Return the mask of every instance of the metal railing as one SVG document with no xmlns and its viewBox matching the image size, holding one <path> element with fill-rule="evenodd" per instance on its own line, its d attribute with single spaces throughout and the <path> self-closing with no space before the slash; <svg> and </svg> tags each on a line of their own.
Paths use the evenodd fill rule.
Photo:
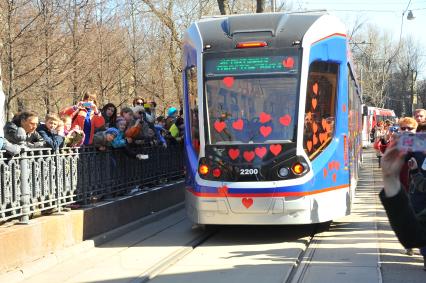
<svg viewBox="0 0 426 283">
<path fill-rule="evenodd" d="M 137 186 L 141 187 L 163 181 L 181 178 L 183 174 L 183 149 L 181 145 L 174 145 L 165 149 L 158 147 L 142 147 L 133 149 L 139 153 L 148 154 L 150 159 L 140 160 L 130 157 L 122 150 L 112 150 L 101 152 L 92 147 L 72 148 L 65 148 L 55 151 L 48 149 L 36 149 L 28 150 L 12 158 L 8 157 L 4 151 L 0 151 L 0 222 L 17 219 L 24 223 L 28 222 L 32 215 L 45 212 L 58 211 L 71 204 L 76 203 L 84 205 L 89 204 L 96 199 L 109 198 L 125 194 Z"/>
</svg>

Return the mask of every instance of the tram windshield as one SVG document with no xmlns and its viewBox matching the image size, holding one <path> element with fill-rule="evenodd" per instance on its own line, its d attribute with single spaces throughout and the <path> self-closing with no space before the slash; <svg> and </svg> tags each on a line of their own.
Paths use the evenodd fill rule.
<svg viewBox="0 0 426 283">
<path fill-rule="evenodd" d="M 298 78 L 298 59 L 297 54 L 293 55 L 286 55 L 246 57 L 219 58 L 205 59 L 205 89 L 207 114 L 209 142 L 211 144 L 267 143 L 295 142 L 296 136 L 296 125 Z"/>
</svg>

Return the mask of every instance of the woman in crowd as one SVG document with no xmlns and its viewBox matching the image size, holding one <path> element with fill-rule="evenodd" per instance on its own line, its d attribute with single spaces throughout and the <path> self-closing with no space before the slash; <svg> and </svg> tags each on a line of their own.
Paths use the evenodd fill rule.
<svg viewBox="0 0 426 283">
<path fill-rule="evenodd" d="M 84 131 L 85 137 L 83 144 L 88 145 L 92 144 L 94 133 L 96 128 L 102 127 L 106 123 L 100 111 L 98 110 L 96 100 L 96 95 L 92 93 L 86 93 L 83 98 L 77 105 L 65 108 L 60 113 L 60 115 L 68 115 L 72 117 L 72 129 L 77 125 Z"/>
<path fill-rule="evenodd" d="M 117 110 L 116 106 L 112 103 L 108 103 L 102 108 L 101 112 L 103 117 L 105 121 L 104 128 L 107 129 L 110 127 L 114 127 L 116 123 L 117 115 Z"/>
<path fill-rule="evenodd" d="M 133 107 L 138 106 L 144 106 L 145 101 L 144 100 L 142 97 L 138 97 L 134 98 L 132 105 L 133 103 Z"/>
</svg>

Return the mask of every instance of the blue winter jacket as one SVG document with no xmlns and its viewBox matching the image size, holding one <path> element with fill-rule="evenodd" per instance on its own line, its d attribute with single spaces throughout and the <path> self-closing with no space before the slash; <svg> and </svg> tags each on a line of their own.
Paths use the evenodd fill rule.
<svg viewBox="0 0 426 283">
<path fill-rule="evenodd" d="M 124 132 L 120 131 L 119 132 L 119 133 L 115 139 L 113 140 L 111 144 L 113 148 L 121 148 L 126 146 L 127 142 L 125 138 Z"/>
<path fill-rule="evenodd" d="M 37 128 L 36 130 L 41 136 L 45 142 L 45 144 L 55 150 L 60 148 L 63 145 L 64 137 L 61 136 L 53 133 L 47 128 L 45 124 L 40 124 Z"/>
</svg>

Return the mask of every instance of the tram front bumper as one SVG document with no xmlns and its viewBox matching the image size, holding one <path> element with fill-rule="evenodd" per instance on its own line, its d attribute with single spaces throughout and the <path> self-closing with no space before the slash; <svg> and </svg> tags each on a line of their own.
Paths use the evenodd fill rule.
<svg viewBox="0 0 426 283">
<path fill-rule="evenodd" d="M 283 197 L 272 198 L 271 205 L 269 209 L 265 212 L 243 213 L 232 211 L 227 198 L 201 198 L 194 196 L 191 192 L 186 192 L 186 208 L 187 214 L 191 221 L 198 224 L 206 224 L 229 225 L 233 224 L 250 225 L 255 224 L 259 225 L 290 224 L 305 224 L 312 223 L 311 216 L 311 201 L 310 197 L 291 198 L 287 199 Z"/>
</svg>

